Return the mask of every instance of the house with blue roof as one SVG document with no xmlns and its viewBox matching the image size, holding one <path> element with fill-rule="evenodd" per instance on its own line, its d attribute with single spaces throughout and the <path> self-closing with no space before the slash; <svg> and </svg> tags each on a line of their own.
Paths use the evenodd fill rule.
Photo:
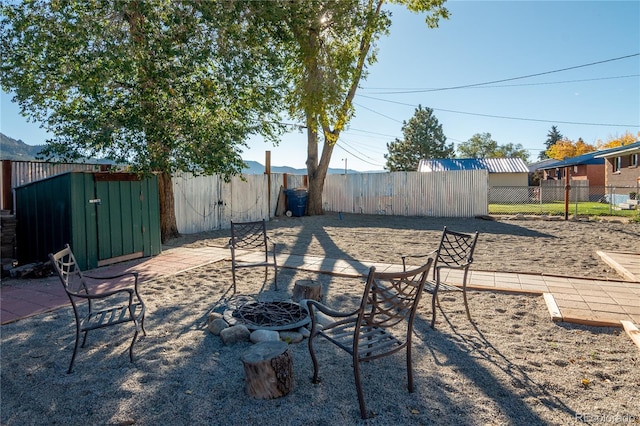
<svg viewBox="0 0 640 426">
<path fill-rule="evenodd" d="M 605 186 L 605 171 L 604 167 L 605 159 L 597 157 L 597 154 L 605 151 L 594 151 L 589 153 L 574 157 L 568 157 L 562 160 L 557 160 L 552 162 L 546 163 L 539 168 L 543 173 L 544 180 L 564 180 L 566 170 L 568 167 L 571 180 L 581 180 L 588 181 L 590 186 Z"/>
</svg>

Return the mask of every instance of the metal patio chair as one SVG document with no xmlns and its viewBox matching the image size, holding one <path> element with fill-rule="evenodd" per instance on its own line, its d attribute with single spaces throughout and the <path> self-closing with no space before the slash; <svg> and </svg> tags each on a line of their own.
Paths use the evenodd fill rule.
<svg viewBox="0 0 640 426">
<path fill-rule="evenodd" d="M 438 291 L 462 291 L 465 308 L 468 320 L 472 321 L 468 305 L 467 294 L 467 286 L 468 272 L 473 260 L 473 255 L 479 234 L 477 231 L 472 234 L 450 231 L 445 225 L 438 248 L 438 249 L 430 253 L 419 255 L 402 255 L 403 270 L 407 268 L 407 258 L 413 258 L 434 257 L 433 281 L 428 281 L 425 286 L 425 291 L 429 292 L 432 296 L 432 318 L 431 327 L 435 328 L 436 306 L 441 306 L 438 297 Z M 441 282 L 441 269 L 463 270 L 462 284 L 461 288 Z"/>
<path fill-rule="evenodd" d="M 229 247 L 231 251 L 233 284 L 233 292 L 236 293 L 236 270 L 241 268 L 254 267 L 265 267 L 265 280 L 269 267 L 273 267 L 275 274 L 274 282 L 276 291 L 278 289 L 277 282 L 277 277 L 278 267 L 276 259 L 276 244 L 270 241 L 266 231 L 266 223 L 264 219 L 262 221 L 246 222 L 235 222 L 231 221 L 231 237 L 229 241 Z M 262 260 L 262 254 L 259 255 L 260 259 L 252 260 L 244 260 L 239 259 L 240 254 L 236 250 L 248 250 L 259 251 L 264 254 L 264 260 Z"/>
<path fill-rule="evenodd" d="M 321 336 L 350 354 L 352 358 L 356 387 L 361 415 L 363 419 L 370 417 L 366 410 L 360 372 L 360 363 L 387 356 L 406 348 L 406 363 L 409 393 L 414 391 L 412 364 L 412 339 L 414 318 L 433 259 L 429 259 L 423 266 L 409 271 L 386 273 L 376 271 L 375 266 L 369 269 L 363 295 L 358 309 L 350 312 L 342 312 L 336 311 L 317 301 L 309 299 L 301 300 L 300 304 L 307 307 L 312 321 L 311 335 L 308 340 L 308 346 L 314 369 L 313 383 L 319 383 L 319 368 L 314 346 L 315 336 Z M 333 322 L 323 321 L 320 326 L 317 316 L 318 312 Z M 386 374 L 383 370 L 377 374 Z"/>
<path fill-rule="evenodd" d="M 145 306 L 140 296 L 138 286 L 138 275 L 135 271 L 113 276 L 98 277 L 83 273 L 79 268 L 70 246 L 66 244 L 64 249 L 54 254 L 49 254 L 49 258 L 54 267 L 71 302 L 75 316 L 76 332 L 75 347 L 67 373 L 71 373 L 78 350 L 81 334 L 83 334 L 82 347 L 85 346 L 88 332 L 92 330 L 133 322 L 135 327 L 134 335 L 129 348 L 129 358 L 133 363 L 133 347 L 140 330 L 146 335 L 144 327 Z M 87 279 L 98 280 L 102 282 L 117 281 L 128 276 L 133 277 L 134 281 L 133 285 L 118 284 L 117 287 L 98 293 L 90 291 Z"/>
</svg>

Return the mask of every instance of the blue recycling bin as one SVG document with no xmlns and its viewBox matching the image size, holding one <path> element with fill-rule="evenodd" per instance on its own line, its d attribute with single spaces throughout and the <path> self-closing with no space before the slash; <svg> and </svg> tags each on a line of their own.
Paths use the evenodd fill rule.
<svg viewBox="0 0 640 426">
<path fill-rule="evenodd" d="M 285 193 L 286 193 L 287 197 L 287 209 L 291 212 L 293 216 L 300 217 L 305 215 L 306 211 L 307 193 L 307 189 L 287 189 Z"/>
</svg>

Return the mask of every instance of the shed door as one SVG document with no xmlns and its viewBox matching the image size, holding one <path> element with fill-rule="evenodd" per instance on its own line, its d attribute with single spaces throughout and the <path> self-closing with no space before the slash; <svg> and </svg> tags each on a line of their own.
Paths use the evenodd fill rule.
<svg viewBox="0 0 640 426">
<path fill-rule="evenodd" d="M 144 239 L 143 204 L 144 196 L 141 182 L 137 180 L 117 181 L 101 180 L 95 182 L 96 188 L 96 195 L 99 202 L 97 210 L 98 258 L 98 266 L 135 258 L 142 257 L 144 250 Z"/>
</svg>

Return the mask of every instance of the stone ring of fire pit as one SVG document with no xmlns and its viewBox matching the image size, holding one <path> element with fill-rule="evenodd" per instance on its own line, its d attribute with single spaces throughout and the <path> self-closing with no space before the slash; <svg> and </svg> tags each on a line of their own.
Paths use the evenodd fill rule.
<svg viewBox="0 0 640 426">
<path fill-rule="evenodd" d="M 309 323 L 311 319 L 307 311 L 298 304 L 293 302 L 282 301 L 262 302 L 257 301 L 241 304 L 233 309 L 229 309 L 224 312 L 224 319 L 231 325 L 237 325 L 242 324 L 251 330 L 259 330 L 257 329 L 279 331 L 296 329 Z"/>
</svg>

